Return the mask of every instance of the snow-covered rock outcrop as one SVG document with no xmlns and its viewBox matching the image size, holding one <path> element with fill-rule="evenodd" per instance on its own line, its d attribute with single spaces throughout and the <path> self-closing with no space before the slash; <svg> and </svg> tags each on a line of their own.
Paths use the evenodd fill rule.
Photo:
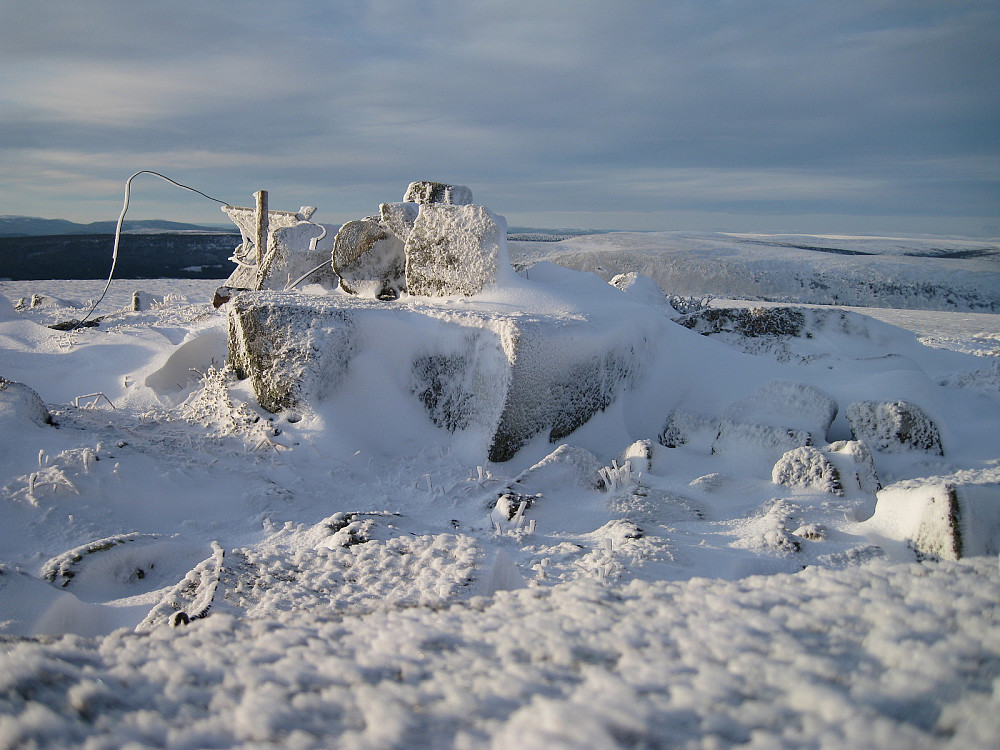
<svg viewBox="0 0 1000 750">
<path fill-rule="evenodd" d="M 845 412 L 855 438 L 864 441 L 875 450 L 894 453 L 909 450 L 922 451 L 938 455 L 944 455 L 939 430 L 927 414 L 918 406 L 902 401 L 883 402 L 863 401 L 849 405 Z"/>
<path fill-rule="evenodd" d="M 504 298 L 502 307 L 491 297 L 471 297 L 464 305 L 411 298 L 390 303 L 341 294 L 325 296 L 245 292 L 234 298 L 230 311 L 230 363 L 239 377 L 249 377 L 260 405 L 273 412 L 315 406 L 329 397 L 372 405 L 371 420 L 384 422 L 384 430 L 406 433 L 403 415 L 375 417 L 379 404 L 409 403 L 422 408 L 425 418 L 443 430 L 464 435 L 494 461 L 507 461 L 534 436 L 546 432 L 550 441 L 558 442 L 615 401 L 621 391 L 632 386 L 648 356 L 649 343 L 670 323 L 593 276 L 554 268 L 555 284 L 514 281 L 504 286 L 492 286 L 492 294 Z"/>
<path fill-rule="evenodd" d="M 8 380 L 0 376 L 0 419 L 9 419 L 13 421 L 31 422 L 39 426 L 52 425 L 53 421 L 49 411 L 40 397 L 33 389 L 21 383 Z"/>
</svg>

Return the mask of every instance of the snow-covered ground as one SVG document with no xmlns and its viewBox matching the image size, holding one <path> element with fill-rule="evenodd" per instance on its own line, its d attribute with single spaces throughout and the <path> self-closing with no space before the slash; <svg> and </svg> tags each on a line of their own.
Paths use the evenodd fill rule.
<svg viewBox="0 0 1000 750">
<path fill-rule="evenodd" d="M 490 463 L 390 389 L 380 405 L 331 400 L 327 408 L 276 417 L 257 408 L 249 386 L 225 374 L 227 315 L 209 304 L 216 282 L 161 280 L 116 282 L 100 308 L 101 326 L 67 333 L 45 326 L 81 316 L 103 282 L 0 282 L 0 376 L 34 388 L 57 424 L 48 426 L 22 391 L 0 390 L 0 507 L 0 747 L 652 748 L 657 747 L 1000 748 L 1000 316 L 977 311 L 1000 299 L 997 265 L 983 254 L 933 260 L 981 266 L 922 265 L 933 252 L 983 249 L 923 240 L 743 237 L 727 262 L 732 270 L 760 262 L 758 241 L 865 252 L 864 256 L 786 248 L 815 257 L 832 293 L 849 300 L 859 272 L 831 273 L 826 257 L 862 263 L 868 277 L 896 274 L 902 257 L 932 290 L 899 299 L 963 299 L 973 311 L 804 308 L 796 335 L 703 335 L 683 327 L 661 294 L 639 280 L 625 290 L 662 329 L 633 388 L 558 444 L 538 436 L 506 463 Z M 701 263 L 695 236 L 603 235 L 551 243 L 511 243 L 515 265 L 566 258 L 585 247 L 602 275 L 639 269 L 676 294 L 715 296 L 714 307 L 748 306 L 739 273 L 716 274 L 695 287 L 666 282 L 656 268 Z M 919 405 L 937 428 L 942 451 L 852 448 L 848 407 L 871 399 Z M 914 538 L 949 528 L 931 512 L 954 487 L 965 507 L 962 560 L 935 560 Z M 771 257 L 775 298 L 817 302 L 799 284 L 806 261 Z M 810 432 L 815 449 L 803 463 L 782 457 L 784 434 L 774 426 Z M 513 295 L 491 288 L 474 301 L 440 304 L 502 310 Z M 376 349 L 364 360 L 375 398 L 389 359 Z M 838 471 L 838 488 L 813 472 L 819 455 Z M 148 310 L 129 311 L 133 291 L 145 291 Z M 711 236 L 713 258 L 725 256 L 723 235 Z M 561 273 L 539 264 L 535 278 L 562 279 Z"/>
</svg>

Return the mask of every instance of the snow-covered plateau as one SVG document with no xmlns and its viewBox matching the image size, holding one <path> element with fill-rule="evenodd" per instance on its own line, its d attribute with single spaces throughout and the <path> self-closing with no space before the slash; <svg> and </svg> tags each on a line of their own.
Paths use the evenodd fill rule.
<svg viewBox="0 0 1000 750">
<path fill-rule="evenodd" d="M 322 309 L 371 309 L 325 372 L 338 386 L 292 408 L 261 409 L 251 378 L 238 380 L 227 365 L 234 304 L 212 305 L 218 281 L 116 281 L 99 308 L 100 324 L 71 330 L 57 324 L 85 316 L 103 281 L 0 281 L 0 748 L 853 748 L 1000 748 L 1000 315 L 1000 249 L 995 244 L 956 240 L 621 233 L 509 243 L 514 269 L 474 295 L 364 300 L 314 285 L 286 294 Z M 543 379 L 513 381 L 491 336 L 525 342 L 534 370 L 621 349 L 598 368 L 570 370 L 601 383 L 583 421 L 535 425 L 502 461 L 489 459 L 497 428 L 525 402 L 578 398 Z M 554 321 L 564 339 L 530 338 L 527 308 Z M 466 357 L 485 364 L 455 386 L 452 365 Z M 597 334 L 564 336 L 581 321 L 595 322 Z"/>
</svg>

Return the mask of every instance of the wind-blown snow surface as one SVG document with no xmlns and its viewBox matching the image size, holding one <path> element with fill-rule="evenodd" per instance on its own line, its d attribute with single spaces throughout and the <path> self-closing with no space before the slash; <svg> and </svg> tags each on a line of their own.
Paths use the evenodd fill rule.
<svg viewBox="0 0 1000 750">
<path fill-rule="evenodd" d="M 511 246 L 511 259 L 522 264 L 545 260 L 580 270 L 591 271 L 608 280 L 618 273 L 637 272 L 654 280 L 668 293 L 687 295 L 705 294 L 742 299 L 916 309 L 1000 312 L 1000 245 L 996 241 L 929 238 L 899 238 L 661 232 L 657 233 L 618 233 L 573 237 L 557 242 L 514 242 Z"/>
<path fill-rule="evenodd" d="M 557 446 L 540 436 L 503 465 L 477 460 L 461 435 L 437 428 L 406 390 L 407 374 L 381 371 L 378 348 L 370 349 L 349 390 L 383 402 L 329 402 L 294 414 L 268 415 L 254 406 L 248 385 L 224 376 L 226 316 L 209 305 L 213 283 L 180 281 L 118 282 L 100 310 L 108 314 L 99 327 L 61 333 L 44 325 L 81 315 L 98 282 L 0 282 L 0 375 L 37 390 L 58 426 L 49 426 L 20 395 L 0 404 L 0 747 L 756 747 L 1000 747 L 1000 580 L 996 515 L 1000 469 L 1000 318 L 985 314 L 871 310 L 881 318 L 806 307 L 803 336 L 779 338 L 704 337 L 670 321 L 675 312 L 641 283 L 628 292 L 667 322 L 635 387 Z M 917 403 L 939 428 L 944 455 L 908 450 L 873 454 L 882 494 L 846 444 L 848 405 L 871 399 Z M 965 530 L 967 547 L 984 556 L 918 563 L 909 539 L 929 496 L 945 484 L 968 490 L 981 523 Z M 775 446 L 768 420 L 816 435 L 814 443 L 840 471 L 841 495 L 818 485 L 772 482 Z M 446 298 L 441 305 L 502 308 L 517 296 L 492 287 L 471 303 Z M 690 439 L 675 449 L 656 442 L 670 414 Z M 163 300 L 144 312 L 124 311 L 135 289 Z M 564 280 L 564 272 L 538 265 L 528 279 Z M 675 291 L 726 296 L 728 286 Z M 709 434 L 694 428 L 714 420 L 729 427 Z M 997 291 L 986 276 L 976 298 Z M 828 399 L 838 410 L 827 429 Z"/>
</svg>

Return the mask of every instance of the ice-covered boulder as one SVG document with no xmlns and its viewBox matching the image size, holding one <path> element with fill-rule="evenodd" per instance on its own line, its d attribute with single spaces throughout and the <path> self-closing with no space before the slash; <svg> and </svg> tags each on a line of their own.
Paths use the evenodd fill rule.
<svg viewBox="0 0 1000 750">
<path fill-rule="evenodd" d="M 772 380 L 761 385 L 748 397 L 734 403 L 727 408 L 724 416 L 735 422 L 759 424 L 803 430 L 811 434 L 814 442 L 825 443 L 827 432 L 837 413 L 837 405 L 834 399 L 819 389 L 811 385 L 780 380 Z"/>
<path fill-rule="evenodd" d="M 481 446 L 485 459 L 505 462 L 539 433 L 553 443 L 561 440 L 614 402 L 621 392 L 631 387 L 648 355 L 649 342 L 671 324 L 664 318 L 652 315 L 595 277 L 559 269 L 583 287 L 578 297 L 573 285 L 552 292 L 551 310 L 533 310 L 530 304 L 544 294 L 538 286 L 525 289 L 508 288 L 504 307 L 472 299 L 463 307 L 409 296 L 404 303 L 382 303 L 347 295 L 312 296 L 245 292 L 233 298 L 230 311 L 230 362 L 240 377 L 249 377 L 261 406 L 275 412 L 330 399 L 390 434 L 421 442 L 420 426 L 412 423 L 414 406 L 423 414 L 420 424 L 460 435 L 465 446 Z"/>
<path fill-rule="evenodd" d="M 831 460 L 838 468 L 845 488 L 856 489 L 866 493 L 874 493 L 881 489 L 881 484 L 876 469 L 871 451 L 863 441 L 838 441 L 829 445 L 825 450 Z"/>
<path fill-rule="evenodd" d="M 785 453 L 775 464 L 772 471 L 772 482 L 784 486 L 829 493 L 840 496 L 845 495 L 839 472 L 821 451 L 811 446 L 800 446 Z"/>
<path fill-rule="evenodd" d="M 995 556 L 1000 552 L 1000 485 L 993 483 L 933 482 L 912 480 L 894 485 L 879 492 L 874 514 L 863 526 L 864 531 L 872 536 L 903 542 L 913 550 L 918 558 L 957 560 L 964 557 L 988 555 Z"/>
<path fill-rule="evenodd" d="M 902 401 L 883 402 L 863 401 L 850 404 L 844 413 L 856 439 L 865 441 L 874 450 L 893 453 L 912 450 L 944 455 L 939 430 L 927 414 L 914 404 Z"/>
<path fill-rule="evenodd" d="M 467 205 L 472 204 L 472 192 L 468 187 L 460 185 L 453 185 L 429 181 L 418 181 L 409 184 L 403 198 L 403 203 L 430 204 L 435 203 L 457 205 Z"/>
<path fill-rule="evenodd" d="M 0 377 L 0 421 L 8 420 L 19 422 L 31 422 L 39 426 L 52 425 L 53 420 L 45 404 L 36 392 L 27 385 Z"/>
<path fill-rule="evenodd" d="M 411 295 L 428 296 L 475 295 L 487 285 L 495 282 L 510 268 L 506 239 L 506 220 L 483 206 L 439 203 L 426 203 L 421 206 L 405 245 L 407 289 Z"/>
<path fill-rule="evenodd" d="M 419 209 L 419 204 L 411 202 L 404 202 L 400 203 L 386 203 L 380 204 L 380 219 L 383 225 L 390 231 L 403 243 L 407 240 L 415 222 Z"/>
<path fill-rule="evenodd" d="M 402 290 L 406 289 L 404 243 L 378 219 L 370 217 L 348 222 L 341 227 L 336 236 L 332 256 L 332 267 L 340 278 L 340 287 L 348 293 L 387 300 L 397 298 Z"/>
<path fill-rule="evenodd" d="M 353 318 L 335 304 L 323 304 L 323 298 L 314 298 L 311 304 L 295 304 L 292 296 L 273 293 L 245 294 L 235 296 L 229 311 L 229 362 L 237 377 L 250 379 L 260 406 L 273 413 L 296 407 L 307 394 L 319 398 L 336 387 L 345 373 L 354 349 Z"/>
</svg>

